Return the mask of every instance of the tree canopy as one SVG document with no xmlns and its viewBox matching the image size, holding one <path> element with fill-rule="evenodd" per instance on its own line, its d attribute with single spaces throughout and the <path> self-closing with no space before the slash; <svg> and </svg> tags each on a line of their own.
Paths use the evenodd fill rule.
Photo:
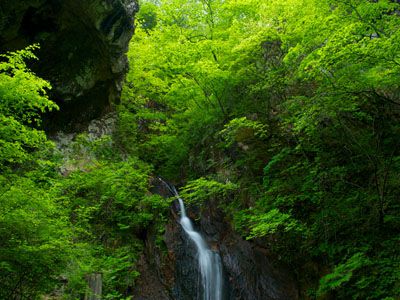
<svg viewBox="0 0 400 300">
<path fill-rule="evenodd" d="M 205 0 L 199 1 L 170 0 L 159 2 L 144 1 L 138 19 L 138 26 L 128 55 L 132 64 L 124 91 L 119 115 L 138 124 L 135 139 L 137 153 L 143 159 L 153 164 L 163 176 L 185 182 L 191 180 L 184 189 L 185 196 L 195 202 L 214 201 L 222 208 L 237 230 L 249 239 L 261 239 L 283 260 L 295 267 L 305 297 L 317 298 L 330 295 L 338 299 L 393 299 L 399 296 L 399 238 L 398 164 L 399 108 L 399 34 L 400 30 L 399 3 L 387 0 L 371 1 L 310 0 L 234 1 Z M 236 192 L 227 192 L 226 182 L 234 183 Z"/>
</svg>

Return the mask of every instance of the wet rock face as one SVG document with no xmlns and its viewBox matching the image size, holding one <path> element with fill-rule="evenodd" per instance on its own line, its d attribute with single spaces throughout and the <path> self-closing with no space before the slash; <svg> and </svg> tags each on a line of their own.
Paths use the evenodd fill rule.
<svg viewBox="0 0 400 300">
<path fill-rule="evenodd" d="M 34 63 L 31 67 L 38 75 L 50 81 L 53 87 L 51 97 L 62 107 L 60 112 L 47 118 L 47 128 L 52 129 L 64 129 L 75 130 L 89 121 L 110 110 L 110 106 L 119 98 L 122 80 L 127 68 L 126 51 L 134 29 L 133 24 L 133 17 L 138 8 L 136 0 L 24 0 L 22 1 L 0 1 L 0 52 L 11 51 L 23 48 L 33 43 L 40 43 L 41 48 L 37 53 L 40 60 Z"/>
<path fill-rule="evenodd" d="M 212 249 L 219 251 L 223 263 L 224 283 L 224 291 L 223 300 L 297 300 L 299 295 L 296 283 L 289 269 L 270 256 L 266 249 L 244 240 L 232 230 L 229 224 L 225 221 L 222 213 L 210 203 L 207 209 L 203 210 L 201 219 L 194 225 L 207 240 L 207 242 Z M 171 220 L 166 227 L 164 238 L 168 254 L 160 255 L 153 251 L 147 251 L 146 256 L 147 264 L 152 265 L 151 269 L 157 272 L 157 280 L 162 283 L 163 289 L 170 299 L 183 300 L 201 299 L 198 295 L 199 274 L 196 249 L 179 225 L 177 215 L 178 209 L 175 205 L 172 209 Z M 145 292 L 149 284 L 143 279 L 137 289 Z M 143 293 L 137 293 L 133 299 L 137 300 L 150 299 L 152 297 L 145 297 Z M 151 235 L 149 235 L 146 243 L 148 248 L 154 248 L 149 245 L 153 244 Z M 189 206 L 187 214 L 193 218 L 199 212 L 191 211 Z M 145 278 L 149 276 L 147 271 L 141 274 Z"/>
<path fill-rule="evenodd" d="M 208 237 L 209 244 L 213 245 L 219 251 L 228 282 L 226 286 L 228 287 L 228 299 L 236 300 L 298 300 L 298 293 L 296 283 L 287 267 L 281 264 L 268 254 L 267 250 L 250 242 L 245 240 L 233 231 L 229 224 L 224 219 L 224 215 L 213 203 L 209 203 L 203 211 L 200 224 L 204 235 Z"/>
<path fill-rule="evenodd" d="M 251 299 L 268 300 L 289 299 L 293 300 L 298 299 L 297 290 L 289 272 L 284 268 L 275 266 L 269 257 L 265 253 L 265 249 L 255 247 L 251 243 L 244 241 L 237 237 L 233 236 L 229 240 L 225 240 L 221 245 L 220 252 L 223 259 L 223 263 L 229 275 L 230 284 L 234 289 L 231 291 L 232 299 Z"/>
<path fill-rule="evenodd" d="M 197 251 L 195 245 L 185 236 L 185 232 L 178 226 L 172 231 L 176 235 L 175 239 L 171 234 L 169 240 L 173 242 L 173 248 L 171 248 L 177 260 L 175 262 L 175 281 L 172 290 L 173 299 L 188 300 L 196 299 L 196 296 L 199 292 L 200 271 L 197 261 Z"/>
<path fill-rule="evenodd" d="M 200 209 L 190 206 L 186 207 L 188 216 L 192 219 L 195 228 L 206 240 L 211 249 L 219 252 L 223 264 L 224 290 L 222 300 L 299 300 L 297 285 L 289 269 L 271 256 L 266 249 L 259 245 L 245 240 L 233 231 L 229 223 L 225 219 L 224 214 L 212 201 L 202 206 L 200 219 Z M 179 205 L 176 200 L 171 207 L 170 222 L 165 226 L 164 240 L 166 249 L 162 251 L 155 246 L 155 233 L 148 232 L 145 239 L 146 248 L 144 258 L 146 268 L 141 268 L 141 276 L 133 296 L 133 300 L 148 300 L 157 298 L 146 295 L 145 291 L 151 289 L 153 283 L 149 284 L 149 280 L 144 280 L 153 274 L 157 274 L 150 282 L 157 282 L 158 287 L 166 296 L 159 299 L 189 300 L 200 299 L 198 286 L 200 279 L 196 246 L 186 235 L 179 222 Z M 153 187 L 152 192 L 167 198 L 171 195 L 165 185 L 155 178 L 150 182 Z"/>
<path fill-rule="evenodd" d="M 141 275 L 135 284 L 135 288 L 133 294 L 134 299 L 139 300 L 170 300 L 167 290 L 158 277 L 157 271 L 147 262 L 145 255 L 142 255 L 137 263 L 137 267 Z"/>
<path fill-rule="evenodd" d="M 298 293 L 296 283 L 287 267 L 283 266 L 269 255 L 266 250 L 248 241 L 244 240 L 232 230 L 229 224 L 225 221 L 222 213 L 215 207 L 209 205 L 202 215 L 197 227 L 212 249 L 219 251 L 222 260 L 224 277 L 224 289 L 223 300 L 298 300 Z M 167 226 L 164 238 L 169 252 L 173 253 L 174 261 L 168 262 L 174 264 L 174 279 L 171 285 L 173 299 L 185 300 L 195 299 L 198 294 L 198 286 L 199 280 L 196 250 L 177 222 Z"/>
</svg>

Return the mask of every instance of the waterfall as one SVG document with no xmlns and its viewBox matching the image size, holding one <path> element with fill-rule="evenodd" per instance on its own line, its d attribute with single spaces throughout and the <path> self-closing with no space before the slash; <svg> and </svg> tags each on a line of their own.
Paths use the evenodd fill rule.
<svg viewBox="0 0 400 300">
<path fill-rule="evenodd" d="M 206 243 L 200 234 L 194 230 L 190 219 L 186 215 L 184 204 L 182 199 L 177 194 L 179 202 L 181 214 L 180 223 L 182 227 L 191 240 L 195 243 L 198 253 L 198 259 L 201 276 L 201 280 L 203 292 L 203 300 L 222 300 L 222 273 L 221 260 L 219 254 L 209 249 Z"/>
<path fill-rule="evenodd" d="M 190 239 L 195 245 L 197 250 L 199 267 L 201 278 L 201 291 L 203 300 L 222 300 L 223 279 L 221 258 L 217 252 L 211 250 L 208 246 L 206 242 L 200 234 L 194 230 L 191 220 L 187 217 L 184 203 L 175 188 L 170 186 L 164 182 L 164 183 L 173 194 L 178 198 L 180 209 L 180 223 L 183 229 Z"/>
</svg>

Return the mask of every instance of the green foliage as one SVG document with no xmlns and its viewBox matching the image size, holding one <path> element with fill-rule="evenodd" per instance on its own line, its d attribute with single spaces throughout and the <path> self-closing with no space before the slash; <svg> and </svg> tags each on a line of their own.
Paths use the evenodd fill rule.
<svg viewBox="0 0 400 300">
<path fill-rule="evenodd" d="M 213 166 L 203 162 L 210 159 L 210 154 L 200 150 L 210 146 L 214 136 L 223 129 L 223 125 L 234 108 L 237 95 L 234 89 L 236 84 L 247 77 L 248 61 L 239 61 L 235 66 L 239 51 L 252 51 L 263 36 L 252 27 L 257 29 L 264 28 L 259 24 L 254 9 L 258 6 L 254 0 L 254 7 L 248 3 L 234 3 L 221 1 L 185 1 L 176 0 L 157 5 L 144 1 L 142 14 L 147 15 L 148 11 L 157 18 L 156 25 L 150 30 L 139 28 L 133 38 L 128 56 L 135 66 L 128 74 L 120 109 L 120 130 L 132 129 L 131 135 L 136 137 L 139 156 L 145 155 L 144 159 L 154 164 L 163 176 L 169 178 L 184 173 L 187 169 L 197 172 L 205 172 Z M 235 21 L 237 17 L 243 18 L 240 24 Z M 246 22 L 246 29 L 241 27 Z M 182 172 L 177 172 L 180 166 Z M 214 147 L 218 147 L 215 140 Z M 140 149 L 143 142 L 144 149 Z M 148 153 L 154 154 L 149 157 Z"/>
<path fill-rule="evenodd" d="M 40 124 L 40 113 L 58 108 L 56 104 L 48 99 L 46 92 L 50 87 L 49 83 L 33 74 L 26 66 L 25 60 L 36 58 L 32 51 L 38 48 L 38 46 L 30 46 L 23 50 L 11 53 L 0 55 L 0 92 L 0 168 L 4 171 L 5 168 L 19 166 L 24 163 L 32 163 L 37 157 L 31 152 L 46 148 L 51 147 L 51 143 L 47 142 L 44 132 L 35 129 L 34 126 Z"/>
<path fill-rule="evenodd" d="M 38 77 L 27 68 L 25 61 L 29 59 L 37 59 L 32 51 L 39 47 L 35 45 L 15 52 L 0 55 L 3 60 L 0 64 L 0 95 L 1 103 L 0 114 L 7 116 L 12 116 L 17 120 L 28 124 L 34 122 L 40 122 L 39 114 L 48 110 L 57 109 L 57 104 L 48 99 L 46 91 L 51 88 L 50 84 L 44 80 Z"/>
<path fill-rule="evenodd" d="M 363 253 L 357 253 L 351 257 L 344 263 L 339 265 L 334 268 L 333 272 L 325 276 L 321 279 L 319 288 L 318 293 L 320 295 L 326 293 L 327 291 L 334 290 L 338 288 L 343 285 L 351 279 L 353 275 L 353 272 L 362 267 L 366 266 L 370 262 Z"/>
<path fill-rule="evenodd" d="M 0 245 L 0 298 L 5 299 L 35 299 L 40 292 L 51 291 L 57 281 L 56 277 L 63 269 L 70 257 L 70 247 L 69 237 L 71 233 L 68 228 L 66 216 L 53 201 L 54 193 L 37 185 L 32 179 L 20 177 L 5 178 L 1 176 L 0 204 L 0 234 L 2 238 Z"/>
<path fill-rule="evenodd" d="M 250 239 L 256 237 L 261 237 L 275 233 L 279 230 L 284 232 L 295 231 L 301 231 L 301 226 L 288 214 L 282 213 L 277 209 L 273 209 L 267 213 L 251 217 L 249 222 L 255 224 L 253 227 L 250 227 L 251 231 L 249 236 L 246 238 Z"/>
<path fill-rule="evenodd" d="M 40 122 L 40 114 L 48 110 L 57 109 L 56 105 L 48 98 L 46 92 L 50 87 L 49 83 L 38 77 L 29 70 L 26 65 L 26 60 L 37 59 L 32 52 L 38 46 L 32 46 L 25 49 L 0 56 L 0 169 L 2 174 L 0 178 L 0 234 L 2 238 L 0 244 L 0 299 L 38 299 L 40 295 L 53 289 L 57 282 L 57 278 L 72 256 L 70 238 L 72 234 L 69 227 L 66 213 L 54 200 L 56 193 L 52 183 L 56 176 L 56 164 L 52 155 L 53 143 L 47 141 L 45 133 L 35 128 Z"/>
<path fill-rule="evenodd" d="M 157 219 L 162 224 L 163 215 L 169 206 L 169 202 L 156 195 L 148 195 L 149 167 L 135 158 L 125 161 L 105 164 L 100 162 L 89 170 L 72 172 L 63 184 L 62 189 L 62 198 L 71 210 L 70 214 L 82 232 L 84 238 L 88 240 L 97 240 L 100 236 L 102 241 L 108 244 L 115 240 L 119 240 L 128 235 L 133 239 Z"/>
<path fill-rule="evenodd" d="M 157 12 L 156 14 L 157 7 L 155 4 L 147 2 L 146 2 L 141 5 L 140 10 L 136 16 L 136 18 L 138 21 L 140 25 L 143 30 L 150 30 L 154 28 L 157 24 Z"/>
<path fill-rule="evenodd" d="M 66 275 L 72 281 L 67 285 L 68 294 L 72 299 L 78 295 L 82 295 L 88 287 L 82 282 L 87 274 L 96 273 L 103 273 L 103 293 L 105 299 L 124 299 L 128 296 L 127 290 L 133 287 L 136 279 L 139 274 L 135 268 L 139 254 L 143 249 L 142 234 L 151 227 L 158 229 L 164 224 L 170 203 L 158 195 L 150 195 L 148 192 L 151 167 L 133 157 L 124 161 L 118 160 L 100 160 L 94 159 L 104 157 L 93 154 L 104 153 L 104 148 L 108 150 L 109 144 L 96 141 L 89 142 L 82 136 L 84 143 L 80 143 L 78 138 L 75 146 L 80 145 L 78 155 L 84 147 L 87 155 L 93 159 L 90 164 L 85 164 L 85 169 L 72 172 L 68 177 L 64 179 L 59 188 L 60 194 L 60 200 L 69 211 L 70 221 L 75 229 L 75 238 L 85 245 L 82 250 L 77 249 L 77 253 L 82 253 L 78 260 L 79 263 L 69 270 Z M 85 143 L 90 146 L 85 148 Z"/>
<path fill-rule="evenodd" d="M 32 52 L 38 46 L 31 46 L 24 50 L 1 56 L 0 74 L 0 169 L 3 173 L 0 177 L 0 234 L 2 238 L 0 245 L 0 299 L 39 299 L 55 290 L 63 290 L 63 297 L 67 299 L 79 299 L 88 293 L 87 278 L 90 273 L 103 273 L 103 290 L 105 299 L 125 299 L 129 296 L 127 291 L 133 287 L 138 274 L 135 265 L 143 246 L 143 233 L 154 227 L 156 232 L 161 233 L 170 202 L 148 192 L 151 167 L 133 156 L 129 157 L 121 152 L 111 136 L 95 138 L 86 134 L 77 135 L 73 141 L 55 151 L 53 143 L 47 140 L 45 133 L 37 129 L 41 124 L 40 118 L 43 113 L 58 107 L 48 99 L 46 92 L 50 87 L 49 83 L 38 77 L 27 68 L 25 60 L 36 58 Z M 66 177 L 59 177 L 59 169 Z"/>
<path fill-rule="evenodd" d="M 231 120 L 228 124 L 224 125 L 224 129 L 220 133 L 223 137 L 225 141 L 225 146 L 230 147 L 235 142 L 245 142 L 253 137 L 264 138 L 267 136 L 267 132 L 266 125 L 261 123 L 262 122 L 254 121 L 250 120 L 245 117 L 240 118 L 236 118 Z"/>
<path fill-rule="evenodd" d="M 131 44 L 129 56 L 134 66 L 128 74 L 120 113 L 125 121 L 120 128 L 131 128 L 139 155 L 154 165 L 157 172 L 189 181 L 182 191 L 185 197 L 196 204 L 213 197 L 233 222 L 236 229 L 249 239 L 261 239 L 280 258 L 293 266 L 303 290 L 314 290 L 314 298 L 331 297 L 337 299 L 378 299 L 398 297 L 398 247 L 394 241 L 398 235 L 399 149 L 398 145 L 399 125 L 399 34 L 400 30 L 399 5 L 396 1 L 289 0 L 255 1 L 190 1 L 170 0 L 156 5 L 148 4 L 143 13 L 153 16 L 151 30 L 139 29 Z M 235 189 L 228 188 L 222 182 L 234 183 Z M 321 272 L 307 266 L 317 264 Z"/>
<path fill-rule="evenodd" d="M 109 251 L 99 251 L 98 255 L 100 255 L 92 267 L 92 272 L 94 271 L 101 272 L 103 279 L 103 287 L 104 293 L 103 295 L 104 299 L 126 299 L 127 295 L 126 292 L 127 287 L 132 286 L 139 274 L 133 267 L 136 263 L 137 257 L 134 253 L 138 253 L 143 249 L 133 242 L 131 245 L 122 247 L 115 249 L 111 252 Z"/>
<path fill-rule="evenodd" d="M 223 183 L 210 179 L 201 178 L 188 182 L 181 190 L 181 196 L 189 203 L 195 203 L 200 206 L 205 200 L 212 198 L 218 198 L 222 199 L 226 198 L 236 190 L 237 190 L 238 186 L 233 183 L 228 181 Z"/>
</svg>

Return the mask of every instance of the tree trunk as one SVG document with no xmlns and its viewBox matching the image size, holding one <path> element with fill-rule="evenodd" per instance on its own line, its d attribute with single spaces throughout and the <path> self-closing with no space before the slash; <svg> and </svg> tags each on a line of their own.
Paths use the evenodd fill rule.
<svg viewBox="0 0 400 300">
<path fill-rule="evenodd" d="M 89 274 L 86 278 L 88 282 L 89 288 L 85 295 L 85 300 L 101 300 L 102 294 L 102 274 L 100 273 L 94 273 L 93 274 Z"/>
</svg>

